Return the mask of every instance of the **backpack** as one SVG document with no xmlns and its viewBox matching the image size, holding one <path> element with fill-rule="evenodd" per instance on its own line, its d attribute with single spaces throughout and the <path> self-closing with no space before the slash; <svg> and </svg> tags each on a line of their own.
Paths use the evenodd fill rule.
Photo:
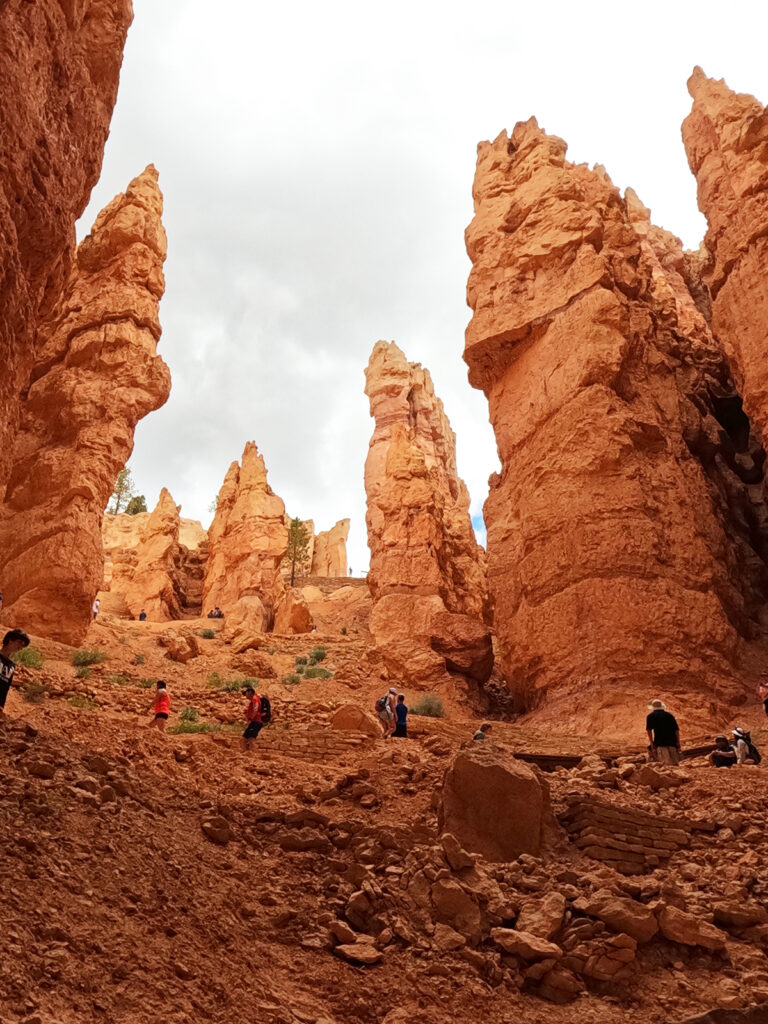
<svg viewBox="0 0 768 1024">
<path fill-rule="evenodd" d="M 262 722 L 265 724 L 269 723 L 272 719 L 272 712 L 270 700 L 266 695 L 261 695 L 260 698 Z"/>
<path fill-rule="evenodd" d="M 383 712 L 387 708 L 388 699 L 386 695 L 377 699 L 375 703 L 375 710 L 379 713 Z"/>
<path fill-rule="evenodd" d="M 750 732 L 742 730 L 739 738 L 743 740 L 747 744 L 748 752 L 748 756 L 755 764 L 759 764 L 762 760 L 761 755 L 758 749 L 752 741 Z"/>
</svg>

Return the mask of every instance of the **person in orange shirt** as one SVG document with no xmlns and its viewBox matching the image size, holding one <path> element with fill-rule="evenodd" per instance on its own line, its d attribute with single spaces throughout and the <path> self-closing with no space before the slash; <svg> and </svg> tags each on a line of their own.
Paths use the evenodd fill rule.
<svg viewBox="0 0 768 1024">
<path fill-rule="evenodd" d="M 169 716 L 170 708 L 170 699 L 165 681 L 161 680 L 157 682 L 157 691 L 149 714 L 153 716 L 149 724 L 150 728 L 153 727 L 164 733 Z"/>
<path fill-rule="evenodd" d="M 249 686 L 242 691 L 248 702 L 245 709 L 245 717 L 247 725 L 241 739 L 241 749 L 246 752 L 251 750 L 251 744 L 257 737 L 264 723 L 263 718 L 261 700 L 253 688 Z"/>
</svg>

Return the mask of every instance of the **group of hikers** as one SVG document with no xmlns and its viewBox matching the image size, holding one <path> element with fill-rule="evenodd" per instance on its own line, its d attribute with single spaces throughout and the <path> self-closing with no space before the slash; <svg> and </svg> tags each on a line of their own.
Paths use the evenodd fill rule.
<svg viewBox="0 0 768 1024">
<path fill-rule="evenodd" d="M 407 722 L 408 708 L 405 703 L 405 695 L 398 692 L 395 687 L 390 687 L 387 693 L 376 700 L 375 707 L 381 726 L 384 738 L 394 737 L 407 738 Z"/>
<path fill-rule="evenodd" d="M 257 694 L 253 686 L 247 685 L 241 692 L 247 701 L 244 711 L 246 726 L 241 738 L 241 750 L 249 751 L 262 728 L 271 721 L 272 716 L 271 703 L 267 696 Z M 166 681 L 160 679 L 156 685 L 156 690 L 150 710 L 150 727 L 164 733 L 170 714 L 170 697 Z"/>
<path fill-rule="evenodd" d="M 662 700 L 654 698 L 649 705 L 646 721 L 646 731 L 649 742 L 648 753 L 651 761 L 666 765 L 676 765 L 680 763 L 681 751 L 679 727 L 674 715 L 670 713 Z M 740 726 L 732 730 L 732 741 L 722 733 L 715 738 L 715 748 L 709 755 L 709 762 L 716 767 L 730 767 L 736 764 L 760 764 L 761 756 L 748 731 Z M 766 686 L 766 696 L 764 703 L 768 715 L 768 686 Z"/>
</svg>

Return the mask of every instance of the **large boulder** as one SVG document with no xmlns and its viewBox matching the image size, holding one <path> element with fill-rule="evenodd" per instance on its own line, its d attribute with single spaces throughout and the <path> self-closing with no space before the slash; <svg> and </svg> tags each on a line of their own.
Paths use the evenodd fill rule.
<svg viewBox="0 0 768 1024">
<path fill-rule="evenodd" d="M 373 716 L 354 704 L 344 704 L 336 710 L 331 721 L 331 728 L 336 730 L 363 733 L 378 738 L 382 737 L 382 730 Z"/>
<path fill-rule="evenodd" d="M 712 951 L 724 950 L 726 944 L 725 935 L 713 925 L 679 909 L 670 905 L 666 905 L 658 913 L 659 927 L 664 938 L 681 944 L 693 946 L 700 946 Z"/>
<path fill-rule="evenodd" d="M 278 634 L 290 635 L 307 633 L 311 631 L 313 623 L 308 602 L 302 593 L 298 588 L 288 588 L 280 599 L 276 607 L 273 631 Z"/>
<path fill-rule="evenodd" d="M 434 617 L 431 625 L 430 646 L 438 654 L 445 658 L 446 669 L 451 672 L 459 673 L 480 682 L 485 682 L 490 676 L 493 668 L 494 658 L 491 632 L 482 620 L 476 617 L 452 612 L 442 612 Z"/>
<path fill-rule="evenodd" d="M 504 862 L 513 860 L 523 853 L 537 855 L 541 848 L 545 823 L 549 813 L 549 787 L 533 769 L 507 755 L 489 742 L 482 744 L 478 742 L 458 753 L 446 772 L 439 811 L 439 830 L 451 832 L 465 849 L 482 855 L 490 861 Z"/>
</svg>

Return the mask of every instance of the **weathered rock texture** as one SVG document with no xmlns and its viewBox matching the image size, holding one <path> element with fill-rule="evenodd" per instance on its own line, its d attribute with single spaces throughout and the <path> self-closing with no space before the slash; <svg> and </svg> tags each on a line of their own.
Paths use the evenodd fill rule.
<svg viewBox="0 0 768 1024">
<path fill-rule="evenodd" d="M 245 445 L 241 463 L 233 462 L 227 473 L 220 492 L 215 516 L 209 530 L 209 556 L 206 568 L 203 595 L 203 608 L 206 612 L 217 605 L 225 612 L 228 627 L 248 622 L 255 630 L 264 631 L 272 628 L 276 603 L 282 595 L 284 587 L 280 574 L 280 565 L 287 548 L 288 531 L 285 522 L 284 502 L 273 492 L 268 483 L 264 460 L 253 441 Z"/>
<path fill-rule="evenodd" d="M 102 517 L 116 477 L 132 452 L 134 430 L 138 420 L 167 401 L 171 375 L 156 350 L 161 331 L 157 310 L 164 288 L 163 266 L 167 241 L 161 220 L 162 200 L 155 169 L 150 166 L 100 213 L 91 232 L 73 254 L 71 272 L 61 295 L 38 325 L 35 340 L 36 360 L 23 395 L 18 433 L 11 448 L 10 471 L 0 515 L 0 570 L 5 600 L 4 620 L 66 642 L 80 642 L 89 624 L 91 604 L 103 581 Z"/>
<path fill-rule="evenodd" d="M 683 126 L 683 136 L 691 169 L 697 178 L 699 206 L 709 222 L 704 245 L 710 257 L 704 276 L 712 298 L 712 331 L 727 350 L 746 412 L 766 437 L 768 430 L 768 161 L 768 111 L 752 96 L 732 92 L 723 81 L 711 80 L 697 67 L 688 83 L 694 106 Z"/>
<path fill-rule="evenodd" d="M 114 590 L 122 591 L 128 611 L 135 619 L 143 609 L 150 621 L 162 621 L 179 618 L 182 612 L 183 596 L 182 552 L 179 541 L 180 531 L 179 509 L 168 491 L 163 488 L 157 505 L 147 519 L 136 547 L 134 564 L 127 560 L 115 563 Z"/>
<path fill-rule="evenodd" d="M 25 385 L 35 355 L 34 334 L 38 315 L 55 304 L 69 273 L 73 250 L 75 221 L 81 216 L 98 177 L 117 89 L 125 39 L 132 17 L 131 0 L 85 0 L 77 4 L 60 0 L 8 0 L 0 6 L 0 135 L 4 152 L 0 174 L 0 358 L 4 369 L 0 383 L 0 421 L 4 430 L 0 454 L 0 491 L 5 484 L 12 457 L 11 440 L 17 423 L 19 395 Z"/>
<path fill-rule="evenodd" d="M 329 531 L 322 531 L 315 536 L 311 564 L 311 575 L 317 577 L 337 578 L 347 576 L 347 558 L 346 543 L 349 535 L 350 519 L 339 520 Z"/>
<path fill-rule="evenodd" d="M 448 611 L 482 634 L 490 651 L 490 637 L 482 621 L 487 598 L 482 549 L 477 544 L 470 520 L 468 491 L 456 471 L 455 439 L 441 401 L 436 397 L 430 375 L 419 364 L 409 363 L 396 344 L 380 341 L 375 345 L 366 372 L 366 389 L 375 426 L 365 466 L 368 539 L 371 555 L 368 582 L 374 602 L 370 626 L 377 644 L 385 651 L 394 671 L 406 679 L 415 673 L 422 678 L 445 671 L 445 655 L 435 653 L 430 646 L 433 622 Z"/>
<path fill-rule="evenodd" d="M 466 234 L 472 266 L 467 295 L 474 314 L 467 330 L 465 355 L 472 384 L 486 393 L 503 471 L 493 476 L 486 506 L 489 570 L 503 674 L 522 711 L 561 698 L 553 722 L 566 731 L 589 713 L 593 728 L 610 705 L 645 700 L 650 690 L 707 692 L 707 712 L 744 695 L 739 673 L 744 639 L 756 635 L 766 594 L 765 508 L 761 489 L 763 453 L 745 420 L 734 427 L 727 410 L 737 399 L 726 361 L 706 322 L 706 296 L 695 259 L 684 254 L 674 237 L 649 225 L 647 212 L 632 194 L 623 200 L 602 169 L 568 164 L 564 141 L 544 134 L 533 119 L 479 147 L 474 193 L 475 216 Z"/>
</svg>

